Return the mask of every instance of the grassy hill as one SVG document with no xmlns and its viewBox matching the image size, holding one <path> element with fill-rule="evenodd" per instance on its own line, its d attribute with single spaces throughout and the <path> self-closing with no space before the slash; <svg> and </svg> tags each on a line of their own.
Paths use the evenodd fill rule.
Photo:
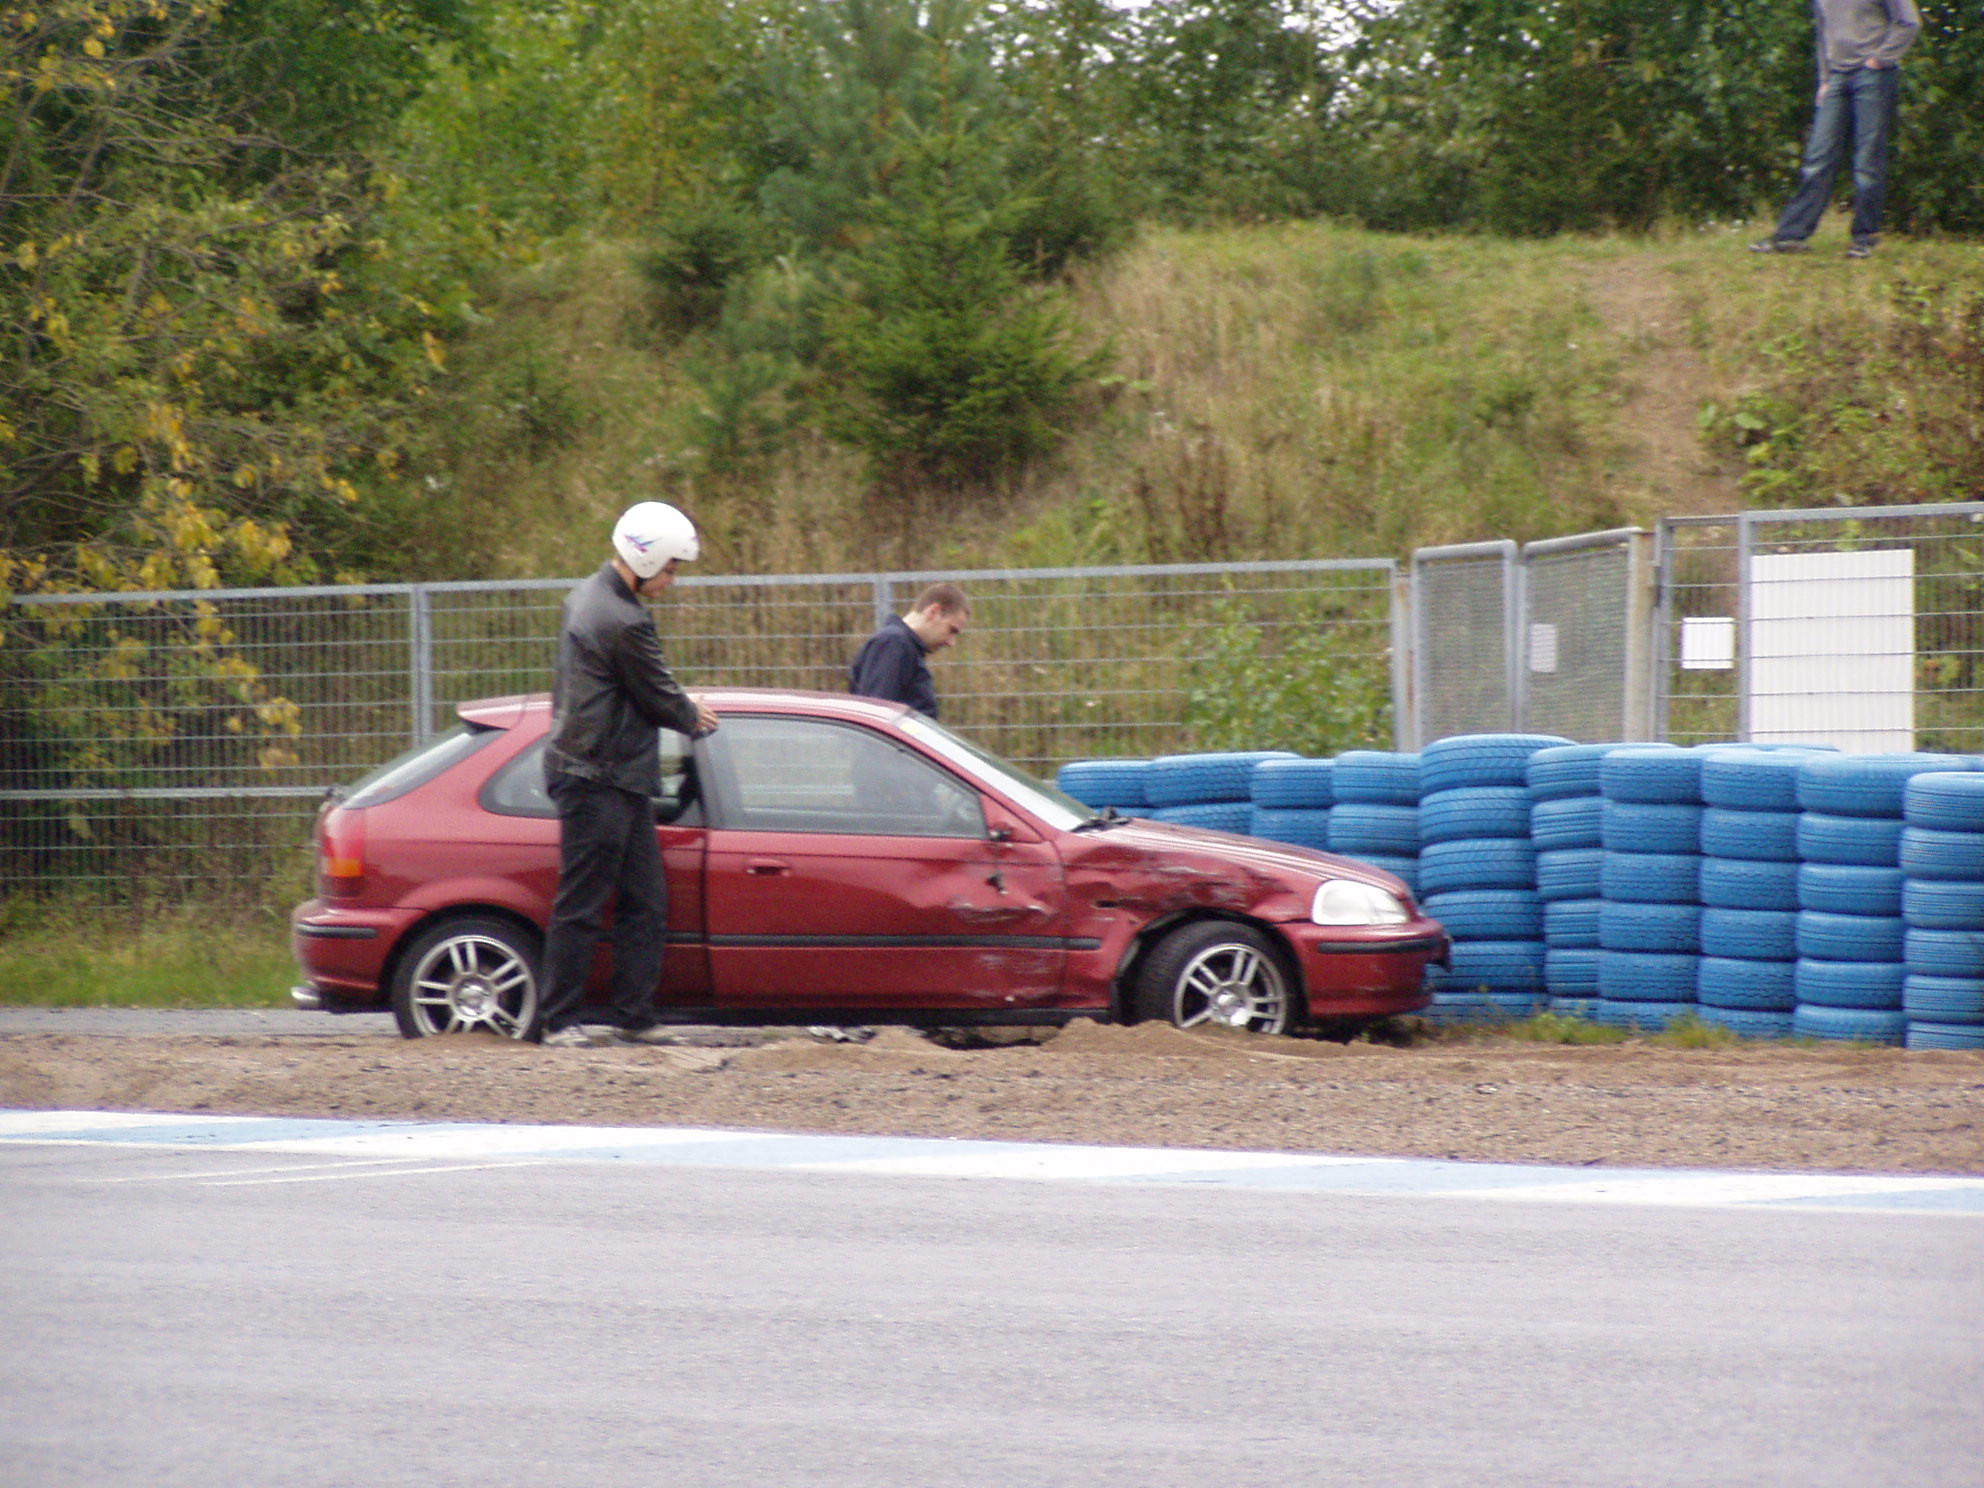
<svg viewBox="0 0 1984 1488">
<path fill-rule="evenodd" d="M 1384 235 L 1316 223 L 1150 233 L 1070 286 L 1079 322 L 1114 368 L 1056 457 L 998 491 L 884 501 L 866 486 L 858 462 L 808 429 L 786 427 L 772 398 L 690 377 L 702 347 L 664 328 L 630 245 L 592 241 L 552 254 L 494 288 L 481 329 L 454 353 L 457 378 L 419 550 L 435 568 L 497 576 L 564 574 L 590 567 L 612 515 L 630 499 L 669 498 L 692 510 L 710 534 L 706 572 L 1175 561 L 1401 553 L 1420 543 L 1538 537 L 1752 504 L 1790 506 L 1960 499 L 1984 494 L 1984 244 L 1891 241 L 1873 261 L 1848 262 L 1831 227 L 1804 258 L 1751 256 L 1752 223 L 1644 238 L 1570 237 L 1538 241 Z M 755 447 L 741 468 L 714 469 L 703 451 L 723 437 Z"/>
</svg>

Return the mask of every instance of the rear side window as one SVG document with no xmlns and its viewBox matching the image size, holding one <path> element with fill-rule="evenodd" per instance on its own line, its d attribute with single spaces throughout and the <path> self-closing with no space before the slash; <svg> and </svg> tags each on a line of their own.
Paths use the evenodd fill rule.
<svg viewBox="0 0 1984 1488">
<path fill-rule="evenodd" d="M 427 783 L 486 745 L 502 731 L 490 727 L 463 722 L 431 741 L 420 744 L 370 773 L 352 787 L 340 803 L 345 810 L 362 809 L 396 799 Z"/>
<path fill-rule="evenodd" d="M 492 775 L 480 794 L 481 806 L 495 814 L 549 818 L 557 813 L 545 788 L 543 762 L 546 740 L 538 740 Z M 659 823 L 689 826 L 702 824 L 695 783 L 694 761 L 687 738 L 670 730 L 660 730 L 662 795 L 656 802 L 656 818 Z"/>
</svg>

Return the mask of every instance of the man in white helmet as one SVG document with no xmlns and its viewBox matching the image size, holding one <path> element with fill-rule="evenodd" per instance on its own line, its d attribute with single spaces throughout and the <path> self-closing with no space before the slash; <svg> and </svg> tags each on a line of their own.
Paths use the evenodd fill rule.
<svg viewBox="0 0 1984 1488">
<path fill-rule="evenodd" d="M 684 514 L 666 503 L 642 502 L 626 510 L 613 531 L 614 556 L 565 598 L 553 685 L 553 719 L 545 756 L 546 785 L 561 822 L 560 876 L 544 947 L 543 1044 L 578 1048 L 591 1042 L 577 1018 L 608 902 L 614 901 L 612 993 L 620 1040 L 657 1042 L 654 995 L 661 978 L 667 919 L 667 893 L 652 804 L 661 787 L 658 729 L 668 728 L 694 737 L 716 730 L 718 719 L 682 689 L 665 661 L 652 617 L 640 600 L 657 596 L 674 581 L 678 563 L 696 560 L 700 547 L 694 526 Z"/>
</svg>

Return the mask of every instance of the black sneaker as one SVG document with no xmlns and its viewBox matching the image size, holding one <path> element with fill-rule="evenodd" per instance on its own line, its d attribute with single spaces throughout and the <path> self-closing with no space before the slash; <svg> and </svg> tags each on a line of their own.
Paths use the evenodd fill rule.
<svg viewBox="0 0 1984 1488">
<path fill-rule="evenodd" d="M 673 1030 L 659 1024 L 637 1029 L 616 1028 L 613 1033 L 615 1042 L 651 1046 L 676 1044 L 680 1041 Z"/>
<path fill-rule="evenodd" d="M 1800 253 L 1808 251 L 1808 246 L 1803 240 L 1777 238 L 1773 237 L 1755 242 L 1750 245 L 1750 251 L 1757 253 Z"/>
</svg>

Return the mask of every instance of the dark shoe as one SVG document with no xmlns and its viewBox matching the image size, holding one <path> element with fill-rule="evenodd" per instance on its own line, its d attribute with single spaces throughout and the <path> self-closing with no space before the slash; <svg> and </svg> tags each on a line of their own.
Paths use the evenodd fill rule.
<svg viewBox="0 0 1984 1488">
<path fill-rule="evenodd" d="M 615 1042 L 649 1046 L 672 1045 L 680 1041 L 672 1030 L 658 1024 L 638 1029 L 616 1028 L 613 1034 Z"/>
<path fill-rule="evenodd" d="M 1846 256 L 1850 259 L 1864 259 L 1869 257 L 1873 254 L 1876 244 L 1870 240 L 1856 240 L 1849 246 Z"/>
<path fill-rule="evenodd" d="M 830 1025 L 814 1025 L 807 1028 L 808 1034 L 816 1040 L 826 1042 L 863 1043 L 873 1039 L 876 1030 L 872 1027 L 853 1025 L 842 1026 Z"/>
<path fill-rule="evenodd" d="M 1758 253 L 1800 253 L 1808 251 L 1808 246 L 1803 240 L 1775 238 L 1768 238 L 1750 244 L 1750 251 Z"/>
</svg>

